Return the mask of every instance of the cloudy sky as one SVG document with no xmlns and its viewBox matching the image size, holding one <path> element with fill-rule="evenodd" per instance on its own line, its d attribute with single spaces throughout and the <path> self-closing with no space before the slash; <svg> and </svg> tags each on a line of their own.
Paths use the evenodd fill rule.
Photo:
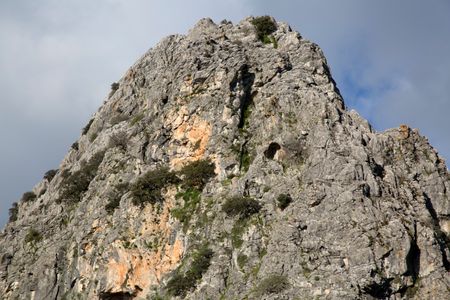
<svg viewBox="0 0 450 300">
<path fill-rule="evenodd" d="M 421 130 L 444 158 L 450 159 L 450 20 L 450 0 L 376 0 L 307 1 L 295 0 L 198 0 L 95 0 L 0 0 L 0 227 L 5 223 L 11 203 L 18 200 L 22 193 L 31 189 L 48 169 L 56 168 L 70 146 L 79 136 L 80 130 L 102 103 L 109 90 L 111 83 L 119 79 L 129 66 L 164 36 L 176 33 L 185 33 L 201 17 L 210 17 L 217 22 L 226 19 L 236 22 L 249 15 L 273 15 L 277 20 L 286 21 L 303 36 L 319 44 L 325 52 L 334 77 L 349 107 L 354 108 L 370 121 L 377 130 L 383 130 L 404 123 Z"/>
</svg>

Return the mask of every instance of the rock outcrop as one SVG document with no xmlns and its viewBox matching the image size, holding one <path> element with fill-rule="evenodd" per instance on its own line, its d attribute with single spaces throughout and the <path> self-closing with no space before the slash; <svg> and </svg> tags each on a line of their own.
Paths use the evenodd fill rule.
<svg viewBox="0 0 450 300">
<path fill-rule="evenodd" d="M 220 25 L 204 18 L 186 35 L 168 36 L 137 61 L 119 82 L 114 84 L 110 94 L 55 172 L 50 172 L 11 212 L 11 220 L 0 234 L 0 293 L 3 299 L 392 299 L 450 299 L 450 239 L 449 174 L 444 162 L 423 136 L 406 125 L 378 133 L 354 111 L 347 111 L 320 47 L 302 38 L 286 24 L 267 18 L 248 18 L 235 25 L 224 20 Z"/>
</svg>

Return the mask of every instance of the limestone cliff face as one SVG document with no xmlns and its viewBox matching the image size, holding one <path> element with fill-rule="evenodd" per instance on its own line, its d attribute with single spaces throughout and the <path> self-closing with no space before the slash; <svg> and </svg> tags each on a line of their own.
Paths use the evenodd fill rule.
<svg viewBox="0 0 450 300">
<path fill-rule="evenodd" d="M 354 111 L 347 111 L 320 49 L 283 23 L 249 18 L 235 25 L 227 22 L 216 24 L 204 18 L 187 34 L 167 37 L 137 61 L 117 84 L 62 162 L 55 176 L 48 176 L 12 212 L 11 221 L 0 234 L 0 293 L 2 299 L 394 299 L 450 299 L 450 236 L 449 175 L 444 162 L 423 136 L 406 126 L 378 133 Z"/>
</svg>

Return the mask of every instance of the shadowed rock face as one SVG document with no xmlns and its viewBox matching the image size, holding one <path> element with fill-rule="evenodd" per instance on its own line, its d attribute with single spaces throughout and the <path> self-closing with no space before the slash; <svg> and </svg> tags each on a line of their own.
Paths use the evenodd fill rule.
<svg viewBox="0 0 450 300">
<path fill-rule="evenodd" d="M 320 49 L 283 23 L 273 23 L 268 32 L 255 30 L 255 25 L 274 21 L 269 19 L 256 22 L 251 17 L 236 25 L 226 22 L 216 24 L 204 18 L 187 34 L 167 37 L 137 61 L 119 81 L 60 165 L 55 177 L 47 177 L 33 189 L 38 199 L 19 203 L 15 215 L 0 235 L 0 294 L 5 299 L 256 299 L 449 299 L 450 271 L 449 235 L 450 231 L 449 175 L 445 164 L 425 138 L 405 125 L 378 134 L 354 111 L 347 111 Z M 214 176 L 206 172 L 210 161 L 214 166 Z M 143 195 L 160 195 L 151 201 Z"/>
</svg>

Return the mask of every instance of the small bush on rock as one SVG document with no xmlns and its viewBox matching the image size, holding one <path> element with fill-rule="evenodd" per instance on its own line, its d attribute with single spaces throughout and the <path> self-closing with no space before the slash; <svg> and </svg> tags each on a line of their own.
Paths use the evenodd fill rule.
<svg viewBox="0 0 450 300">
<path fill-rule="evenodd" d="M 21 201 L 26 202 L 31 202 L 35 200 L 36 200 L 37 197 L 35 193 L 31 191 L 27 192 L 25 192 L 22 197 L 21 200 Z"/>
<path fill-rule="evenodd" d="M 119 83 L 115 82 L 111 84 L 111 90 L 108 96 L 108 98 L 111 98 L 118 89 L 119 89 L 120 85 Z"/>
<path fill-rule="evenodd" d="M 161 189 L 166 186 L 170 184 L 175 184 L 179 183 L 179 178 L 172 172 L 166 167 L 161 167 L 161 168 L 154 170 L 149 171 L 141 177 L 131 186 L 132 200 L 133 204 L 138 205 L 144 206 L 147 202 L 154 204 L 163 200 L 161 193 Z"/>
<path fill-rule="evenodd" d="M 185 166 L 181 169 L 179 173 L 183 176 L 183 185 L 187 188 L 195 188 L 199 190 L 202 190 L 206 184 L 211 178 L 215 177 L 215 173 L 214 171 L 215 167 L 213 163 L 208 159 L 203 160 L 198 160 L 190 163 Z"/>
<path fill-rule="evenodd" d="M 94 155 L 87 163 L 83 163 L 81 167 L 78 171 L 71 173 L 65 170 L 63 173 L 63 180 L 61 185 L 62 191 L 60 198 L 56 201 L 59 203 L 63 202 L 70 203 L 76 203 L 82 200 L 83 193 L 87 191 L 91 182 L 97 174 L 99 166 L 103 160 L 106 151 L 100 151 Z"/>
<path fill-rule="evenodd" d="M 286 276 L 280 275 L 270 275 L 270 276 L 261 281 L 261 282 L 257 288 L 256 293 L 259 295 L 270 294 L 274 294 L 282 292 L 284 290 L 289 287 L 289 282 Z"/>
<path fill-rule="evenodd" d="M 291 196 L 287 194 L 280 194 L 277 199 L 277 206 L 282 210 L 283 210 L 288 207 L 292 200 Z"/>
<path fill-rule="evenodd" d="M 257 36 L 260 41 L 267 44 L 271 42 L 269 35 L 273 33 L 277 28 L 276 24 L 272 19 L 270 16 L 260 16 L 262 17 L 257 17 L 252 20 L 251 22 L 254 26 L 256 30 Z"/>
<path fill-rule="evenodd" d="M 43 178 L 49 182 L 51 182 L 53 178 L 54 178 L 58 171 L 59 170 L 55 170 L 51 169 L 53 170 L 49 170 L 45 173 Z"/>
<path fill-rule="evenodd" d="M 254 214 L 258 213 L 261 208 L 261 206 L 258 201 L 254 200 L 253 198 L 240 196 L 237 196 L 230 198 L 223 204 L 222 209 L 228 216 L 238 216 L 242 219 L 247 218 Z"/>
<path fill-rule="evenodd" d="M 13 202 L 12 205 L 12 206 L 9 210 L 9 222 L 13 222 L 17 220 L 18 214 L 19 211 L 17 202 Z"/>
<path fill-rule="evenodd" d="M 30 228 L 25 237 L 25 243 L 31 243 L 33 244 L 38 242 L 42 240 L 42 235 L 36 230 L 32 228 Z"/>
<path fill-rule="evenodd" d="M 79 144 L 76 140 L 76 142 L 74 142 L 71 146 L 72 149 L 76 151 L 80 150 L 79 149 Z"/>
</svg>

